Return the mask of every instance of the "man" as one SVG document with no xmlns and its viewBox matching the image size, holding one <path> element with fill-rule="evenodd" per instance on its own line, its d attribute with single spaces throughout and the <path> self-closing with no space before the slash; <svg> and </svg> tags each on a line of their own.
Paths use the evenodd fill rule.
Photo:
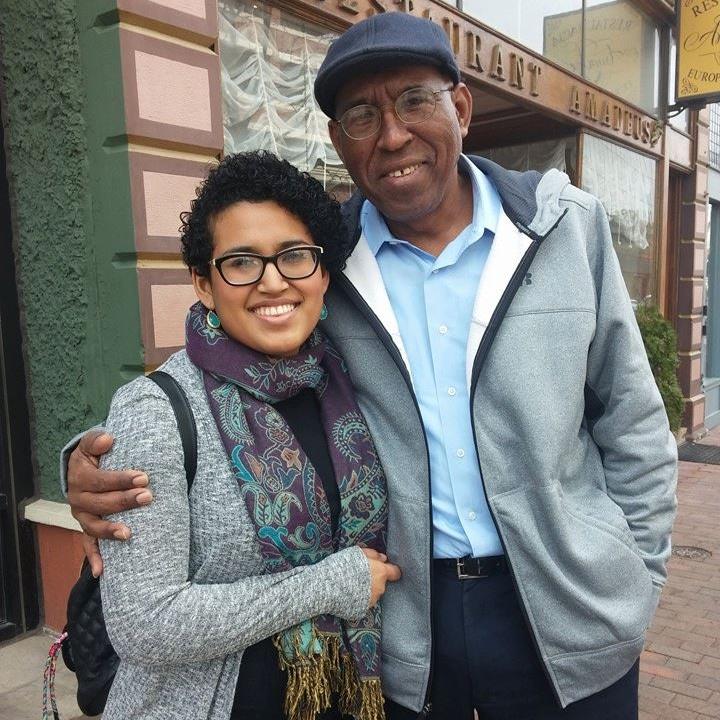
<svg viewBox="0 0 720 720">
<path fill-rule="evenodd" d="M 637 717 L 637 660 L 663 584 L 675 503 L 675 444 L 645 354 L 612 244 L 606 217 L 598 201 L 570 185 L 564 173 L 511 173 L 483 159 L 460 155 L 472 114 L 472 100 L 445 36 L 436 25 L 403 13 L 388 13 L 358 23 L 332 45 L 314 84 L 317 101 L 330 118 L 331 140 L 360 191 L 344 207 L 355 244 L 344 273 L 332 279 L 324 327 L 343 354 L 388 477 L 390 504 L 388 556 L 402 567 L 403 577 L 383 597 L 383 685 L 390 718 L 425 716 L 446 720 L 495 719 L 626 718 Z M 109 474 L 96 471 L 98 453 L 108 450 L 108 437 L 86 437 L 71 459 L 69 495 L 75 515 L 90 535 L 123 537 L 126 530 L 96 517 L 152 500 L 145 476 L 138 472 Z"/>
</svg>

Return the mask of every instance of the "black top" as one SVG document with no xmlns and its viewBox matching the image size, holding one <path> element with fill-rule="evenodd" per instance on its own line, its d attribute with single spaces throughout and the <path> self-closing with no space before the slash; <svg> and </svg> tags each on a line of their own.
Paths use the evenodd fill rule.
<svg viewBox="0 0 720 720">
<path fill-rule="evenodd" d="M 320 477 L 329 503 L 333 533 L 335 534 L 340 513 L 340 497 L 328 449 L 326 436 L 321 420 L 319 403 L 317 397 L 312 389 L 305 389 L 292 398 L 277 403 L 273 406 L 283 417 L 293 432 L 296 438 Z"/>
<path fill-rule="evenodd" d="M 286 685 L 286 675 L 279 669 L 277 653 L 270 637 L 247 648 L 242 658 L 231 716 L 231 720 L 285 720 L 283 709 Z M 320 477 L 328 499 L 334 536 L 340 513 L 340 497 L 328 449 L 326 436 L 322 426 L 319 403 L 313 390 L 307 389 L 290 399 L 276 403 L 274 407 L 283 416 Z M 330 711 L 319 716 L 318 720 L 329 720 L 340 717 L 336 711 Z"/>
</svg>

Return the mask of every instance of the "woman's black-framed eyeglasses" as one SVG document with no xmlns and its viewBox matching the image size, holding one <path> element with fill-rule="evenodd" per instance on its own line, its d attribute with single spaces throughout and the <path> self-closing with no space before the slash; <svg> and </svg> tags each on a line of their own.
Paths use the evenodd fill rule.
<svg viewBox="0 0 720 720">
<path fill-rule="evenodd" d="M 311 276 L 317 269 L 323 250 L 321 246 L 302 245 L 285 249 L 269 256 L 264 256 L 256 253 L 240 252 L 230 253 L 210 261 L 225 282 L 230 285 L 237 286 L 249 285 L 260 281 L 268 263 L 272 263 L 283 278 L 290 280 L 299 280 Z"/>
</svg>

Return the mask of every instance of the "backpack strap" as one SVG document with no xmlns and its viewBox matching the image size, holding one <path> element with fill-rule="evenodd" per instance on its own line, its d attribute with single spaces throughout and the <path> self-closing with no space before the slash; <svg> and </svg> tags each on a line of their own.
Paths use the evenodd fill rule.
<svg viewBox="0 0 720 720">
<path fill-rule="evenodd" d="M 187 483 L 187 491 L 189 495 L 196 474 L 197 462 L 197 429 L 193 413 L 185 392 L 177 381 L 170 375 L 163 371 L 156 370 L 146 376 L 154 382 L 165 392 L 169 399 L 175 415 L 183 449 L 184 457 L 184 465 Z"/>
</svg>

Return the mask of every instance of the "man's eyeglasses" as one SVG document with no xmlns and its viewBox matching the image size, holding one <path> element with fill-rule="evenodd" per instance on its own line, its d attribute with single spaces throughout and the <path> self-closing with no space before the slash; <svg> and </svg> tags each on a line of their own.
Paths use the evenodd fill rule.
<svg viewBox="0 0 720 720">
<path fill-rule="evenodd" d="M 253 253 L 241 252 L 231 253 L 209 261 L 218 271 L 224 281 L 230 285 L 237 286 L 249 285 L 258 282 L 262 277 L 268 263 L 272 263 L 277 269 L 281 276 L 289 280 L 297 280 L 306 278 L 312 275 L 317 269 L 323 248 L 319 246 L 302 245 L 285 249 L 273 255 L 265 256 Z"/>
<path fill-rule="evenodd" d="M 453 87 L 435 91 L 427 88 L 419 87 L 409 89 L 398 96 L 393 104 L 395 113 L 399 120 L 406 124 L 417 124 L 427 120 L 434 114 L 439 95 L 444 92 L 452 91 Z M 365 139 L 377 133 L 381 126 L 382 111 L 387 105 L 379 107 L 371 104 L 362 104 L 350 108 L 344 112 L 338 121 L 344 132 L 349 138 L 357 140 Z"/>
</svg>

